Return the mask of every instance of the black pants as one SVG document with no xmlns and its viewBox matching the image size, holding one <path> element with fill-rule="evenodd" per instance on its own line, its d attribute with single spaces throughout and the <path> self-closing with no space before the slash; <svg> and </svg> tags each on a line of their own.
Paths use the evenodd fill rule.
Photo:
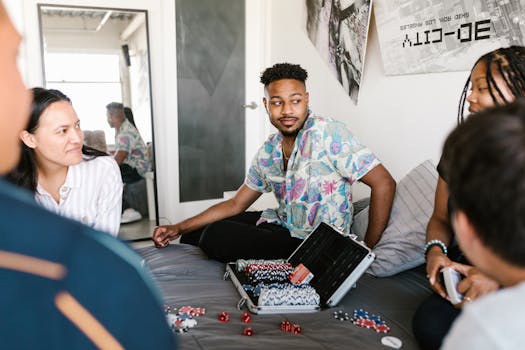
<svg viewBox="0 0 525 350">
<path fill-rule="evenodd" d="M 434 292 L 419 306 L 415 313 L 412 321 L 413 333 L 422 350 L 431 350 L 440 348 L 443 340 L 461 311 L 460 309 L 456 309 L 450 302 Z M 464 264 L 470 265 L 457 246 L 450 248 L 448 256 L 452 260 Z"/>
<path fill-rule="evenodd" d="M 302 241 L 301 239 L 291 237 L 290 232 L 285 228 L 279 225 L 267 223 L 263 223 L 257 226 L 255 224 L 260 217 L 261 212 L 245 212 L 238 215 L 218 221 L 209 225 L 202 229 L 184 234 L 181 238 L 181 243 L 197 245 L 207 254 L 209 258 L 220 261 L 225 263 L 234 261 L 238 259 L 267 259 L 288 258 Z"/>
<path fill-rule="evenodd" d="M 131 184 L 143 179 L 141 175 L 139 175 L 139 174 L 135 168 L 133 168 L 127 164 L 120 164 L 119 166 L 123 183 L 126 184 Z"/>
</svg>

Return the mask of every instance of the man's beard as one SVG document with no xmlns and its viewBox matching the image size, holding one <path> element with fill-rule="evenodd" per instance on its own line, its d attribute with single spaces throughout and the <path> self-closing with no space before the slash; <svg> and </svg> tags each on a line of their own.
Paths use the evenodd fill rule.
<svg viewBox="0 0 525 350">
<path fill-rule="evenodd" d="M 298 134 L 302 129 L 303 128 L 306 121 L 306 118 L 301 125 L 296 129 L 292 131 L 286 131 L 280 130 L 280 131 L 283 136 L 290 137 L 296 137 Z"/>
</svg>

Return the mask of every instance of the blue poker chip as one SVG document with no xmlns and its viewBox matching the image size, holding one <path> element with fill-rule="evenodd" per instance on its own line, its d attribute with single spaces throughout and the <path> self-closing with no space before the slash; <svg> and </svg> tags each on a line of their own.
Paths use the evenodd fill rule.
<svg viewBox="0 0 525 350">
<path fill-rule="evenodd" d="M 354 318 L 359 318 L 368 319 L 369 317 L 369 315 L 367 311 L 363 309 L 355 309 L 353 314 Z"/>
<path fill-rule="evenodd" d="M 371 314 L 373 315 L 369 316 L 369 319 L 374 321 L 377 324 L 386 324 L 386 322 L 381 318 L 382 317 L 377 315 Z"/>
</svg>

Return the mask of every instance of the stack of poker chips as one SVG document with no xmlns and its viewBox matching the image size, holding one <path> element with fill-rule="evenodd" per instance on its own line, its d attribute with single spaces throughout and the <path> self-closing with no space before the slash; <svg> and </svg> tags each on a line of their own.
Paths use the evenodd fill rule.
<svg viewBox="0 0 525 350">
<path fill-rule="evenodd" d="M 281 259 L 271 259 L 273 260 L 265 259 L 238 259 L 236 262 L 236 268 L 238 272 L 243 272 L 246 270 L 246 266 L 252 264 L 285 264 L 287 260 Z"/>
<path fill-rule="evenodd" d="M 258 299 L 258 306 L 287 306 L 310 305 L 319 305 L 320 301 L 320 296 L 311 285 L 295 285 L 288 283 L 282 284 L 274 284 L 263 286 Z"/>
<path fill-rule="evenodd" d="M 264 288 L 262 287 L 267 286 L 263 283 L 259 283 L 256 285 L 248 284 L 244 284 L 243 287 L 244 290 L 252 293 L 254 297 L 258 297 L 260 294 L 261 288 Z"/>
<path fill-rule="evenodd" d="M 271 264 L 266 263 L 262 264 L 256 263 L 258 264 L 250 264 L 245 267 L 245 272 L 249 279 L 252 284 L 264 283 L 265 284 L 288 282 L 288 277 L 293 270 L 292 265 L 288 263 L 278 264 L 273 263 Z"/>
<path fill-rule="evenodd" d="M 353 316 L 350 320 L 353 324 L 358 326 L 374 330 L 379 333 L 387 333 L 390 331 L 390 327 L 386 323 L 380 316 L 372 314 L 370 315 L 366 310 L 362 309 L 355 309 L 353 315 Z"/>
<path fill-rule="evenodd" d="M 337 311 L 334 311 L 334 318 L 339 320 L 342 321 L 346 321 L 350 320 L 349 314 L 346 312 L 344 312 L 341 310 Z"/>
</svg>

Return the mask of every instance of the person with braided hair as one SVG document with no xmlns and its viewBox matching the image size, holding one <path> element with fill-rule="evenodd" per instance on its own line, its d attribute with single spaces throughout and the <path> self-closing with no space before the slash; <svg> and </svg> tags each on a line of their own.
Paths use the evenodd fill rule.
<svg viewBox="0 0 525 350">
<path fill-rule="evenodd" d="M 425 249 L 427 277 L 432 288 L 435 292 L 421 304 L 414 316 L 412 325 L 415 337 L 422 349 L 438 349 L 456 317 L 460 314 L 463 305 L 498 289 L 499 284 L 472 266 L 464 256 L 453 238 L 453 230 L 450 221 L 448 204 L 449 200 L 447 158 L 451 156 L 444 153 L 437 167 L 439 175 L 435 196 L 435 204 L 433 213 L 428 223 Z M 465 118 L 464 113 L 465 103 L 469 102 L 468 111 L 473 114 L 495 106 L 508 104 L 525 95 L 525 47 L 517 46 L 511 46 L 494 50 L 483 55 L 475 63 L 462 91 L 458 108 L 458 124 L 462 124 Z M 463 303 L 453 306 L 447 299 L 447 294 L 442 282 L 439 277 L 441 269 L 449 266 L 462 274 L 464 278 L 457 286 L 458 291 L 464 295 Z"/>
<path fill-rule="evenodd" d="M 460 99 L 458 115 L 458 124 L 464 121 L 464 110 L 465 102 L 469 102 L 469 112 L 474 113 L 479 112 L 483 109 L 497 105 L 507 104 L 513 101 L 517 98 L 525 95 L 525 47 L 519 46 L 512 46 L 504 48 L 500 48 L 485 54 L 478 59 L 474 65 L 471 73 L 466 82 Z M 468 93 L 471 83 L 472 85 L 472 93 Z"/>
</svg>

